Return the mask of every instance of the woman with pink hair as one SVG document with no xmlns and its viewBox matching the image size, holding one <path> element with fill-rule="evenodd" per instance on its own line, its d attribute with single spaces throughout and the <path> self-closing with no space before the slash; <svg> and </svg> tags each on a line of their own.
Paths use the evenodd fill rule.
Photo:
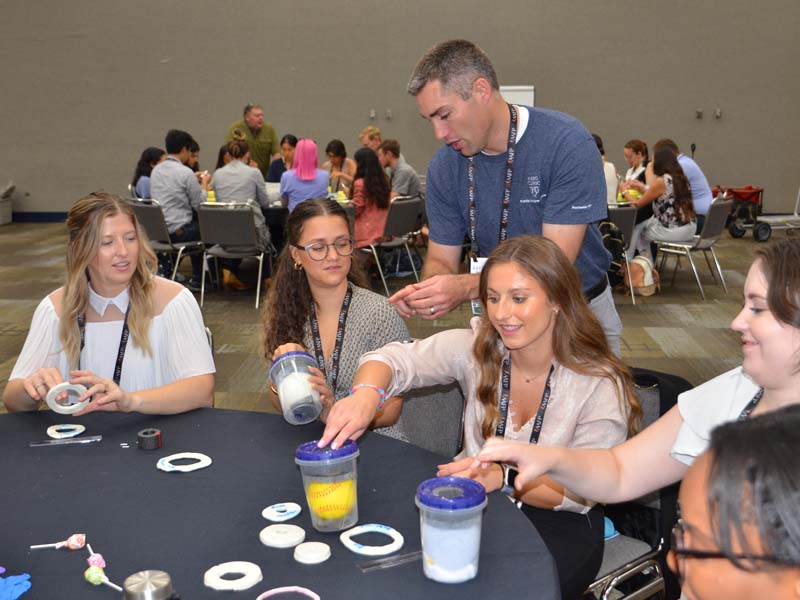
<svg viewBox="0 0 800 600">
<path fill-rule="evenodd" d="M 280 184 L 280 195 L 284 203 L 291 212 L 297 204 L 305 200 L 309 199 L 326 197 L 328 192 L 329 176 L 328 172 L 318 167 L 318 151 L 316 143 L 309 139 L 301 139 L 297 144 L 291 169 L 282 174 Z"/>
</svg>

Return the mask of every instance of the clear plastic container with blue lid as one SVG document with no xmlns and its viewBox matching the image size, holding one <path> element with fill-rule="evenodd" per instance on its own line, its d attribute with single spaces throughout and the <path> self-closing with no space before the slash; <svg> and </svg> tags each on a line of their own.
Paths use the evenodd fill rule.
<svg viewBox="0 0 800 600">
<path fill-rule="evenodd" d="M 487 503 L 485 488 L 479 483 L 471 479 L 458 477 L 440 477 L 427 480 L 418 486 L 415 501 L 420 510 L 420 525 L 423 559 L 423 571 L 427 578 L 444 583 L 460 583 L 474 578 L 478 571 L 483 510 Z"/>
<path fill-rule="evenodd" d="M 291 424 L 296 425 L 306 424 L 315 420 L 321 412 L 322 406 L 318 392 L 311 385 L 309 378 L 311 374 L 309 367 L 318 367 L 316 360 L 310 353 L 299 351 L 291 351 L 278 356 L 272 363 L 268 377 L 276 388 L 285 420 Z"/>
<path fill-rule="evenodd" d="M 330 447 L 318 448 L 316 440 L 299 446 L 295 453 L 295 461 L 300 467 L 304 489 L 313 527 L 322 532 L 342 531 L 355 525 L 358 520 L 357 491 L 357 458 L 360 452 L 357 445 L 353 440 L 349 440 L 336 449 Z"/>
</svg>

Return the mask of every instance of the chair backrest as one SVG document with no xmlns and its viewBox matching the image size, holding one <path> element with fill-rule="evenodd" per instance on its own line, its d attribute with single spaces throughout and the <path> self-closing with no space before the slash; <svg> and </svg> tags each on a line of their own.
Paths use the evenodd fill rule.
<svg viewBox="0 0 800 600">
<path fill-rule="evenodd" d="M 450 459 L 460 452 L 462 446 L 464 413 L 464 398 L 457 382 L 446 386 L 434 386 L 412 390 L 404 394 L 402 414 L 395 427 L 400 433 L 400 438 L 407 442 Z"/>
<path fill-rule="evenodd" d="M 608 215 L 609 219 L 620 231 L 623 237 L 626 250 L 632 238 L 636 222 L 637 206 L 621 206 L 608 208 Z"/>
<path fill-rule="evenodd" d="M 201 239 L 206 246 L 212 245 L 252 247 L 257 247 L 257 237 L 252 209 L 249 204 L 243 203 L 206 202 L 199 206 L 198 215 Z"/>
<path fill-rule="evenodd" d="M 355 223 L 355 206 L 350 202 L 345 203 L 340 205 L 344 210 L 350 222 L 351 226 Z"/>
<path fill-rule="evenodd" d="M 170 239 L 168 230 L 162 208 L 156 200 L 131 198 L 128 201 L 132 207 L 140 224 L 144 229 L 149 239 L 154 242 L 170 243 Z"/>
<path fill-rule="evenodd" d="M 723 196 L 719 195 L 710 205 L 700 236 L 698 247 L 709 247 L 719 239 L 725 230 L 727 224 L 727 220 L 733 208 L 733 200 L 725 200 Z"/>
<path fill-rule="evenodd" d="M 418 197 L 403 199 L 397 197 L 390 203 L 389 210 L 384 231 L 384 235 L 389 236 L 402 236 L 417 230 L 421 211 L 421 199 Z"/>
</svg>

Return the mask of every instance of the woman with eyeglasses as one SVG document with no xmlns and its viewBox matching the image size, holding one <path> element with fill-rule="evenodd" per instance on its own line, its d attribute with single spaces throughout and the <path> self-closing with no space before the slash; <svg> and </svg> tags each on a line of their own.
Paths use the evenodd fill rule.
<svg viewBox="0 0 800 600">
<path fill-rule="evenodd" d="M 680 580 L 683 596 L 690 600 L 726 600 L 787 599 L 800 597 L 800 458 L 797 433 L 800 428 L 800 406 L 795 405 L 744 421 L 725 424 L 712 431 L 709 449 L 694 462 L 683 481 L 680 492 L 681 518 L 673 529 L 672 549 L 668 557 L 669 564 Z"/>
<path fill-rule="evenodd" d="M 361 355 L 391 342 L 409 340 L 409 334 L 404 321 L 384 297 L 368 290 L 363 272 L 358 261 L 352 259 L 354 248 L 351 225 L 344 209 L 336 202 L 325 198 L 301 202 L 289 216 L 286 227 L 288 242 L 278 259 L 276 270 L 263 313 L 264 355 L 268 362 L 288 351 L 304 350 L 316 357 L 319 366 L 311 380 L 323 404 L 321 419 L 325 420 L 335 401 L 350 394 L 356 368 Z M 386 427 L 396 423 L 403 406 L 400 397 L 387 400 L 385 409 L 372 423 L 372 427 Z M 278 396 L 271 390 L 269 396 L 274 406 L 280 411 Z"/>
<path fill-rule="evenodd" d="M 581 450 L 547 446 L 532 446 L 494 438 L 488 441 L 476 458 L 483 463 L 502 461 L 515 463 L 520 471 L 515 483 L 519 489 L 539 477 L 547 476 L 577 493 L 599 502 L 614 503 L 628 501 L 681 480 L 697 457 L 707 449 L 712 429 L 725 422 L 740 421 L 794 404 L 800 404 L 800 260 L 800 240 L 784 239 L 756 251 L 756 258 L 749 270 L 744 288 L 744 305 L 730 327 L 741 336 L 743 359 L 742 365 L 680 395 L 676 406 L 649 427 L 619 446 L 606 450 Z"/>
</svg>

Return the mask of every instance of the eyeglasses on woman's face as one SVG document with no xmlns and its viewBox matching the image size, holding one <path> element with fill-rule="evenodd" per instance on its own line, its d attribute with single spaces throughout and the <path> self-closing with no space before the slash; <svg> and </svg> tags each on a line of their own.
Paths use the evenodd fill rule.
<svg viewBox="0 0 800 600">
<path fill-rule="evenodd" d="M 337 254 L 344 257 L 352 255 L 354 248 L 354 241 L 349 238 L 340 238 L 331 243 L 326 243 L 318 241 L 313 242 L 304 246 L 292 245 L 297 249 L 305 251 L 312 260 L 319 261 L 325 260 L 328 256 L 329 248 L 333 247 Z"/>
</svg>

